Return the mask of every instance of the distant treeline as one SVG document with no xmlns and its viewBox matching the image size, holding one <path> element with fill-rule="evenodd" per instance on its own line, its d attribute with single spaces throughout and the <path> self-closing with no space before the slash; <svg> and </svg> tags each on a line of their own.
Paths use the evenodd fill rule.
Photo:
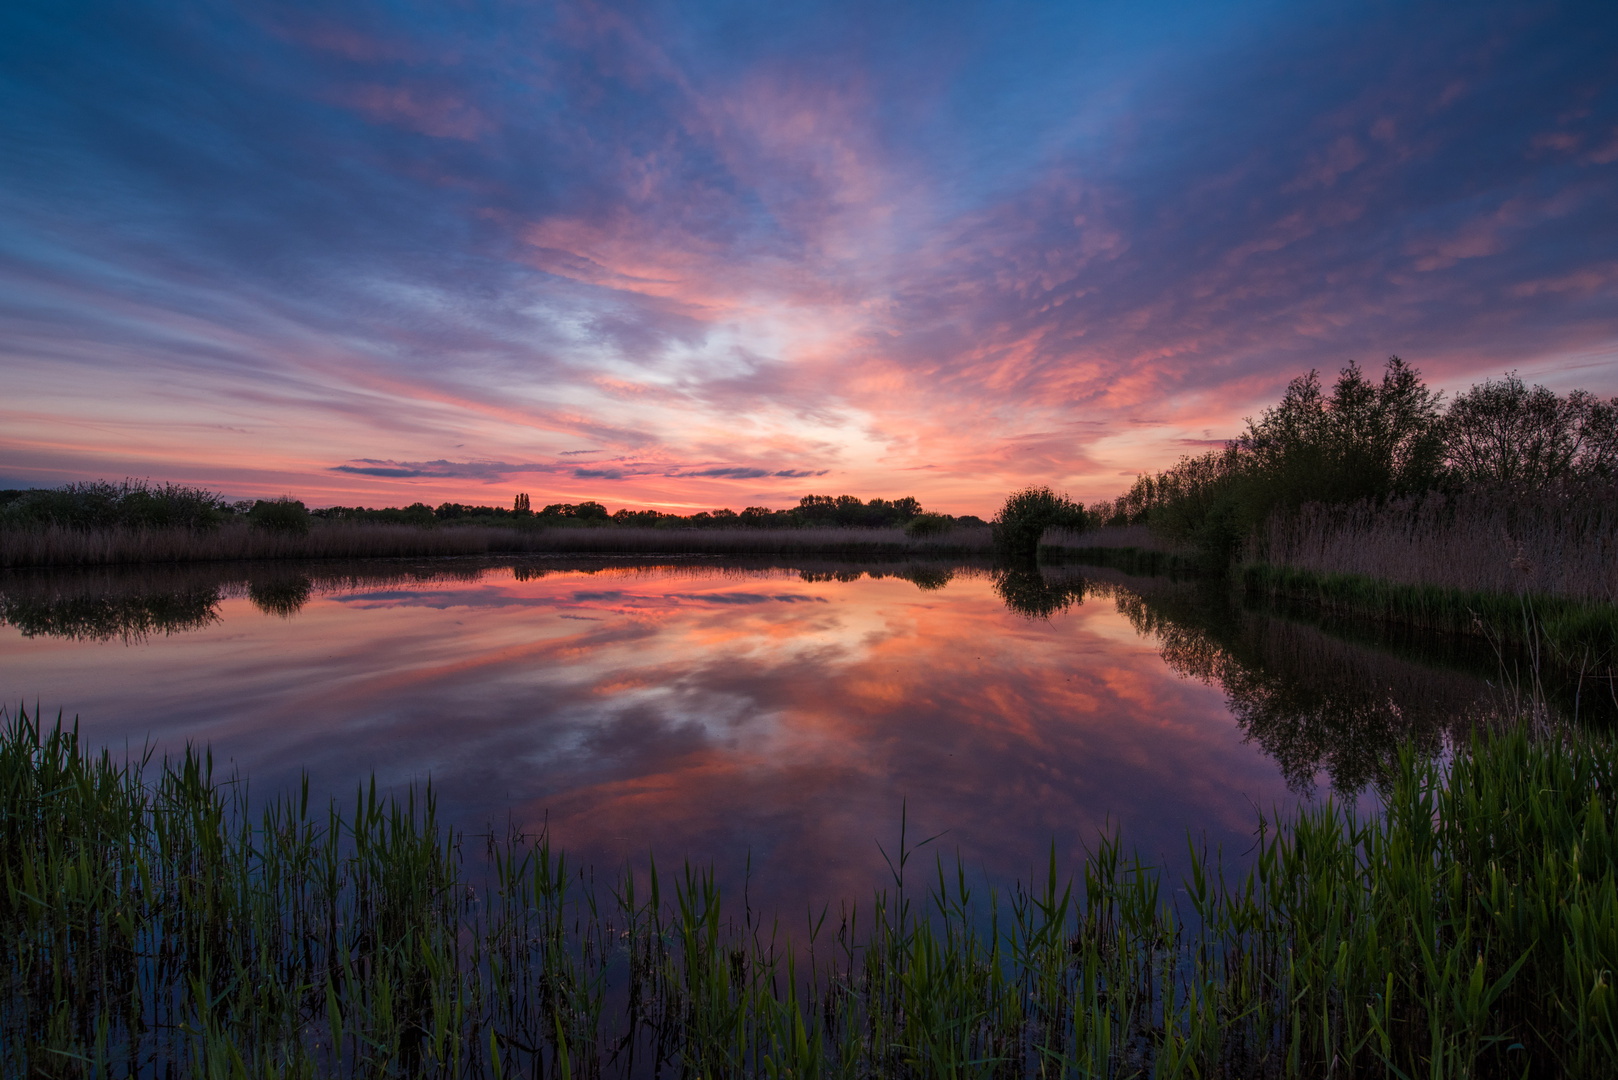
<svg viewBox="0 0 1618 1080">
<path fill-rule="evenodd" d="M 739 512 L 725 508 L 685 515 L 626 508 L 611 512 L 601 502 L 555 503 L 534 512 L 528 494 L 516 494 L 511 507 L 445 502 L 435 507 L 419 502 L 403 507 L 377 508 L 338 506 L 311 510 L 290 496 L 272 500 L 232 501 L 205 489 L 135 480 L 73 483 L 56 488 L 0 491 L 0 526 L 52 526 L 87 529 L 122 528 L 175 528 L 206 529 L 231 520 L 243 520 L 276 531 L 307 532 L 312 520 L 433 526 L 446 523 L 545 526 L 624 526 L 640 528 L 904 528 L 913 535 L 937 534 L 957 525 L 982 526 L 986 523 L 975 515 L 955 516 L 926 512 L 915 497 L 862 500 L 854 496 L 805 495 L 794 508 L 778 510 L 754 506 Z"/>
<path fill-rule="evenodd" d="M 1207 569 L 1221 571 L 1274 521 L 1294 516 L 1306 506 L 1383 505 L 1400 498 L 1485 492 L 1504 506 L 1527 499 L 1542 504 L 1548 495 L 1575 504 L 1611 501 L 1618 478 L 1618 399 L 1606 401 L 1581 390 L 1561 396 L 1542 386 L 1528 387 L 1514 374 L 1473 387 L 1448 405 L 1425 385 L 1416 369 L 1391 356 L 1379 382 L 1366 377 L 1356 364 L 1344 368 L 1328 394 L 1316 371 L 1293 380 L 1279 403 L 1222 448 L 1184 458 L 1169 470 L 1140 476 L 1126 494 L 1089 506 L 1087 516 L 1094 525 L 1148 524 L 1152 531 L 1194 550 Z"/>
<path fill-rule="evenodd" d="M 868 503 L 853 495 L 805 495 L 794 508 L 780 509 L 752 506 L 739 511 L 724 508 L 681 515 L 650 509 L 638 510 L 625 507 L 613 512 L 600 502 L 556 503 L 532 511 L 527 494 L 518 494 L 512 508 L 447 502 L 433 508 L 419 502 L 403 508 L 374 509 L 336 506 L 312 512 L 315 517 L 339 520 L 366 520 L 427 525 L 434 523 L 513 520 L 543 525 L 613 525 L 646 528 L 744 528 L 906 527 L 918 523 L 945 528 L 955 524 L 984 526 L 985 522 L 972 514 L 958 517 L 926 512 L 914 496 L 895 499 L 872 498 Z"/>
</svg>

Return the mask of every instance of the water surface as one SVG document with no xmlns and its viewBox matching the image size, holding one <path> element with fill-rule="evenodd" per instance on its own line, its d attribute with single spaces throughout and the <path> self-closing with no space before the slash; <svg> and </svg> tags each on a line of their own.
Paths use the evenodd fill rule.
<svg viewBox="0 0 1618 1080">
<path fill-rule="evenodd" d="M 1294 620 L 1240 610 L 1208 587 L 1078 569 L 1001 573 L 979 566 L 528 559 L 15 574 L 0 578 L 0 691 L 73 718 L 95 743 L 172 753 L 188 743 L 211 747 L 218 771 L 240 770 L 258 792 L 284 790 L 307 771 L 315 790 L 349 795 L 365 776 L 393 790 L 431 779 L 445 816 L 467 830 L 546 827 L 567 851 L 603 868 L 656 851 L 661 862 L 716 863 L 732 888 L 747 874 L 751 901 L 764 907 L 862 896 L 887 873 L 879 843 L 893 851 L 903 807 L 915 839 L 943 832 L 932 848 L 997 881 L 1026 876 L 1052 850 L 1070 867 L 1103 831 L 1118 830 L 1150 859 L 1178 867 L 1189 837 L 1236 859 L 1251 846 L 1258 814 L 1325 797 L 1362 801 L 1396 739 L 1411 736 L 1434 748 L 1457 715 L 1486 706 L 1492 691 L 1475 667 L 1336 636 Z"/>
</svg>

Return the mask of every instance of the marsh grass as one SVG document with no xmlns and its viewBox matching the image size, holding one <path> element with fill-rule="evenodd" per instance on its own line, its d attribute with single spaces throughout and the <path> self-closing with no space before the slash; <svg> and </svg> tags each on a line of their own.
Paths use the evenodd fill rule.
<svg viewBox="0 0 1618 1080">
<path fill-rule="evenodd" d="M 988 528 L 959 527 L 939 535 L 908 536 L 901 528 L 675 529 L 608 526 L 539 528 L 468 525 L 420 526 L 367 522 L 313 522 L 306 534 L 257 528 L 238 520 L 205 531 L 186 528 L 77 528 L 53 524 L 0 527 L 0 567 L 56 567 L 122 564 L 260 560 L 428 557 L 527 553 L 642 554 L 696 553 L 747 555 L 926 556 L 986 554 L 991 549 Z"/>
<path fill-rule="evenodd" d="M 1588 737 L 1512 731 L 1459 744 L 1445 763 L 1404 751 L 1385 793 L 1386 813 L 1359 818 L 1327 799 L 1262 828 L 1245 870 L 1195 848 L 1179 889 L 1105 835 L 1071 879 L 1055 865 L 1006 894 L 976 886 L 901 832 L 890 884 L 864 903 L 814 911 L 801 931 L 727 907 L 710 871 L 648 867 L 600 882 L 540 837 L 469 838 L 440 824 L 430 789 L 386 799 L 366 785 L 350 807 L 312 805 L 307 786 L 254 808 L 242 783 L 215 780 L 207 754 L 119 761 L 87 750 L 76 731 L 18 711 L 0 735 L 0 939 L 5 945 L 0 1043 L 10 1075 L 57 1076 L 921 1076 L 1598 1076 L 1618 1054 L 1615 763 L 1612 745 Z"/>
<path fill-rule="evenodd" d="M 1310 506 L 1293 516 L 1272 516 L 1249 547 L 1247 562 L 1264 562 L 1319 574 L 1375 578 L 1399 585 L 1443 588 L 1471 594 L 1528 595 L 1618 607 L 1618 488 L 1571 498 L 1554 491 L 1509 499 L 1484 490 L 1454 495 L 1437 494 L 1344 507 Z"/>
<path fill-rule="evenodd" d="M 1531 656 L 1534 662 L 1589 676 L 1610 683 L 1618 673 L 1618 605 L 1550 595 L 1516 594 L 1455 588 L 1429 584 L 1408 584 L 1360 574 L 1332 573 L 1261 563 L 1242 568 L 1241 585 L 1248 594 L 1307 602 L 1327 611 L 1384 620 L 1422 629 L 1485 638 Z"/>
<path fill-rule="evenodd" d="M 1039 557 L 1047 562 L 1068 563 L 1107 567 L 1138 575 L 1197 576 L 1205 569 L 1202 561 L 1195 552 L 1151 532 L 1146 525 L 1114 525 L 1083 531 L 1052 529 L 1046 532 L 1039 545 Z"/>
</svg>

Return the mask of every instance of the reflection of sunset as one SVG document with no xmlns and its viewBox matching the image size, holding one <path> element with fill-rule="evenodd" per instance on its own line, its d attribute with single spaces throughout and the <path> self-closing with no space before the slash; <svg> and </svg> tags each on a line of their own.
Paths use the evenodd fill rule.
<svg viewBox="0 0 1618 1080">
<path fill-rule="evenodd" d="M 985 575 L 958 575 L 944 590 L 924 591 L 898 577 L 812 582 L 784 572 L 559 572 L 523 581 L 495 569 L 478 581 L 363 587 L 315 597 L 290 621 L 265 617 L 237 598 L 224 601 L 219 625 L 138 647 L 5 639 L 7 685 L 27 677 L 27 692 L 82 716 L 91 736 L 115 744 L 207 742 L 265 787 L 284 783 L 306 766 L 321 787 L 340 793 L 371 769 L 390 786 L 431 776 L 450 813 L 466 827 L 511 816 L 531 828 L 546 821 L 561 845 L 590 861 L 615 862 L 647 852 L 737 865 L 752 852 L 756 888 L 832 898 L 880 880 L 878 841 L 891 845 L 902 804 L 927 833 L 948 830 L 943 847 L 1000 877 L 1026 869 L 1053 839 L 1068 857 L 1113 825 L 1148 851 L 1178 852 L 1185 831 L 1244 849 L 1255 807 L 1290 798 L 1273 764 L 1234 727 L 1219 690 L 1174 674 L 1110 601 L 1094 599 L 1044 622 L 1008 613 Z"/>
</svg>

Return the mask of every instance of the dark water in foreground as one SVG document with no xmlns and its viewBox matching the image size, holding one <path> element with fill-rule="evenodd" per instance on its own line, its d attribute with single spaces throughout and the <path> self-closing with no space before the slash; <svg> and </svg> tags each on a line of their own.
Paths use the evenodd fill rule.
<svg viewBox="0 0 1618 1080">
<path fill-rule="evenodd" d="M 346 796 L 370 773 L 390 789 L 431 778 L 444 816 L 467 830 L 547 827 L 569 853 L 605 869 L 655 850 L 661 863 L 714 862 L 734 889 L 750 863 L 752 904 L 787 908 L 864 895 L 887 875 L 879 843 L 893 850 L 904 805 L 914 838 L 944 832 L 933 848 L 998 881 L 1025 876 L 1050 853 L 1071 867 L 1101 831 L 1117 827 L 1146 857 L 1179 865 L 1189 834 L 1235 859 L 1251 845 L 1258 814 L 1329 796 L 1369 805 L 1376 768 L 1402 736 L 1436 750 L 1458 717 L 1498 701 L 1488 658 L 1438 642 L 1362 642 L 1275 614 L 1247 611 L 1209 587 L 1072 567 L 1009 576 L 972 566 L 529 559 L 499 562 L 459 560 L 0 576 L 0 692 L 80 719 L 89 740 L 115 747 L 210 745 L 218 771 L 241 770 L 260 794 L 287 789 L 307 770 L 313 789 Z"/>
</svg>

